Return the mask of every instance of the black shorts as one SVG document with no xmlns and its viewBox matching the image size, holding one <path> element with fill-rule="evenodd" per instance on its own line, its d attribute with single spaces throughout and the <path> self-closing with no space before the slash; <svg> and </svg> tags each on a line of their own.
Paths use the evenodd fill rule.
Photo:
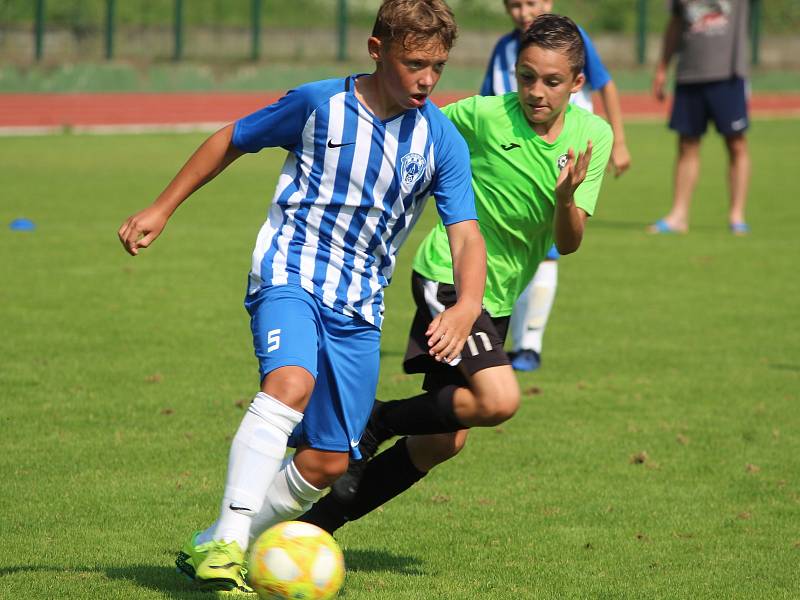
<svg viewBox="0 0 800 600">
<path fill-rule="evenodd" d="M 464 372 L 470 375 L 487 368 L 503 365 L 510 365 L 510 361 L 504 349 L 504 345 L 509 325 L 510 317 L 492 317 L 484 308 L 476 321 L 461 353 L 460 360 L 456 366 L 436 361 L 429 353 L 428 339 L 425 333 L 434 316 L 456 303 L 456 291 L 454 285 L 430 281 L 413 271 L 412 276 L 412 292 L 417 308 L 411 328 L 403 366 L 406 373 L 426 373 L 422 388 L 428 392 L 452 384 L 466 387 L 467 383 Z"/>
</svg>

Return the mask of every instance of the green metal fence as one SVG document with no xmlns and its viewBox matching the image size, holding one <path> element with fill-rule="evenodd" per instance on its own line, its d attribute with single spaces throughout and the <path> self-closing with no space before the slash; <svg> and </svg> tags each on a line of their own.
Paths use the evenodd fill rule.
<svg viewBox="0 0 800 600">
<path fill-rule="evenodd" d="M 91 28 L 93 23 L 102 23 L 106 60 L 116 58 L 116 31 L 121 21 L 127 26 L 138 24 L 157 26 L 171 22 L 173 41 L 172 60 L 184 60 L 188 25 L 206 24 L 210 26 L 235 25 L 247 28 L 250 38 L 249 55 L 243 53 L 242 57 L 257 61 L 262 57 L 261 32 L 265 22 L 274 27 L 334 27 L 336 34 L 336 59 L 347 60 L 348 32 L 350 25 L 368 26 L 380 0 L 300 0 L 289 2 L 270 0 L 194 0 L 190 3 L 180 0 L 51 0 L 37 0 L 27 3 L 10 0 L 0 0 L 0 26 L 26 22 L 26 18 L 33 21 L 34 59 L 40 62 L 46 55 L 45 41 L 47 26 L 53 24 Z M 635 36 L 636 61 L 640 64 L 646 63 L 648 34 L 662 30 L 666 17 L 665 0 L 556 0 L 556 9 L 566 14 L 581 15 L 580 23 L 594 34 L 606 30 Z M 795 24 L 800 28 L 800 0 L 772 0 L 769 14 L 765 15 L 761 0 L 749 0 L 752 6 L 751 16 L 752 62 L 759 65 L 761 34 L 766 16 L 772 28 Z M 450 0 L 463 29 L 508 28 L 508 19 L 503 13 L 500 0 Z"/>
</svg>

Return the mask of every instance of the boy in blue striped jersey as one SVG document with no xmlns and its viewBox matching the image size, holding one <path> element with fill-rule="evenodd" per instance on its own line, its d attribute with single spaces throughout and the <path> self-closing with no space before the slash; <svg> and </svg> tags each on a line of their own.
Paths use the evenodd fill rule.
<svg viewBox="0 0 800 600">
<path fill-rule="evenodd" d="M 454 457 L 463 447 L 470 428 L 498 425 L 511 417 L 519 405 L 519 388 L 504 347 L 510 317 L 515 301 L 554 242 L 565 255 L 581 246 L 586 224 L 594 211 L 614 140 L 609 125 L 603 119 L 569 103 L 570 96 L 583 85 L 584 47 L 578 27 L 567 17 L 547 14 L 539 16 L 521 37 L 516 72 L 519 90 L 502 96 L 467 98 L 442 109 L 462 134 L 470 147 L 476 204 L 487 249 L 487 280 L 483 314 L 477 320 L 457 368 L 429 360 L 425 328 L 433 316 L 453 302 L 450 256 L 444 228 L 438 223 L 421 244 L 413 261 L 412 290 L 417 309 L 412 325 L 403 365 L 406 373 L 424 372 L 423 393 L 413 397 L 376 403 L 361 445 L 362 461 L 355 461 L 324 498 L 300 519 L 332 531 L 365 515 L 411 487 L 437 465 Z M 394 445 L 367 461 L 385 440 L 401 435 Z"/>
<path fill-rule="evenodd" d="M 120 241 L 132 256 L 153 243 L 178 205 L 242 154 L 280 145 L 288 151 L 268 216 L 256 241 L 245 304 L 249 314 L 262 382 L 233 440 L 220 513 L 213 526 L 192 535 L 176 561 L 178 568 L 204 588 L 248 590 L 242 565 L 250 541 L 272 524 L 301 515 L 348 466 L 349 456 L 359 459 L 359 441 L 373 405 L 378 376 L 380 329 L 383 318 L 383 289 L 390 281 L 398 250 L 421 213 L 426 197 L 433 195 L 450 240 L 458 301 L 429 326 L 431 356 L 445 363 L 457 358 L 481 309 L 486 269 L 485 246 L 477 226 L 468 149 L 455 127 L 427 100 L 442 72 L 457 29 L 445 0 L 386 0 L 380 8 L 367 48 L 377 67 L 373 73 L 302 85 L 273 104 L 216 132 L 201 146 L 151 206 L 128 219 L 119 230 Z M 283 460 L 287 445 L 298 448 L 293 457 Z"/>
<path fill-rule="evenodd" d="M 554 246 L 539 267 L 533 279 L 516 303 L 510 326 L 513 344 L 512 353 L 512 366 L 519 371 L 529 371 L 537 369 L 540 363 L 544 331 L 554 302 L 556 291 L 559 254 Z M 610 166 L 618 177 L 630 167 L 630 154 L 626 146 L 618 91 L 587 33 L 579 27 L 585 50 L 585 61 L 584 74 L 586 82 L 581 90 L 572 96 L 571 102 L 591 112 L 593 107 L 591 94 L 594 90 L 599 94 L 614 135 L 614 143 L 611 151 Z M 514 31 L 500 38 L 493 51 L 481 89 L 480 95 L 502 95 L 516 90 L 515 66 L 521 32 L 525 32 L 535 18 L 542 14 L 552 12 L 553 0 L 504 0 L 505 7 L 515 26 Z"/>
</svg>

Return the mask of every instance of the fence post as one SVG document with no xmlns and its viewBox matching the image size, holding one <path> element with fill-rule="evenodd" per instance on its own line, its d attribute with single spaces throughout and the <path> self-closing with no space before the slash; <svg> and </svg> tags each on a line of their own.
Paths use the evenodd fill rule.
<svg viewBox="0 0 800 600">
<path fill-rule="evenodd" d="M 174 53 L 173 58 L 176 62 L 182 60 L 183 54 L 183 0 L 174 0 Z"/>
<path fill-rule="evenodd" d="M 751 20 L 750 24 L 751 30 L 751 61 L 754 66 L 758 66 L 760 63 L 760 38 L 762 17 L 761 10 L 761 0 L 751 0 Z"/>
<path fill-rule="evenodd" d="M 338 48 L 337 57 L 339 61 L 347 60 L 347 0 L 338 0 Z"/>
<path fill-rule="evenodd" d="M 251 58 L 254 62 L 260 58 L 260 45 L 261 23 L 261 0 L 252 0 L 251 7 L 252 32 L 251 47 Z"/>
<path fill-rule="evenodd" d="M 44 26 L 45 18 L 45 0 L 37 0 L 35 6 L 35 16 L 34 35 L 35 59 L 37 62 L 41 60 L 43 56 Z"/>
<path fill-rule="evenodd" d="M 107 60 L 113 59 L 114 55 L 114 36 L 115 6 L 115 0 L 106 0 L 106 18 L 105 55 Z"/>
<path fill-rule="evenodd" d="M 638 0 L 637 19 L 637 61 L 639 65 L 644 65 L 646 60 L 647 38 L 647 0 Z"/>
</svg>

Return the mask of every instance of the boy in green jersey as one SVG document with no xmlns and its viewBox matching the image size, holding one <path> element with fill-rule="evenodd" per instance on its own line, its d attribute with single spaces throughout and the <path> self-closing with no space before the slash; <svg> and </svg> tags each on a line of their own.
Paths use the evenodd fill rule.
<svg viewBox="0 0 800 600">
<path fill-rule="evenodd" d="M 511 362 L 513 368 L 518 371 L 533 371 L 541 366 L 545 331 L 554 305 L 558 284 L 559 254 L 553 245 L 548 253 L 547 257 L 539 266 L 532 280 L 516 301 L 510 324 L 510 335 L 512 343 Z M 626 143 L 618 89 L 587 32 L 578 26 L 584 44 L 585 58 L 583 73 L 586 79 L 580 91 L 572 96 L 569 101 L 593 113 L 593 96 L 596 91 L 614 135 L 610 166 L 618 177 L 630 167 L 631 159 Z M 480 93 L 482 95 L 501 95 L 518 89 L 514 72 L 521 33 L 527 29 L 535 18 L 543 14 L 553 12 L 554 0 L 503 0 L 505 8 L 515 27 L 513 31 L 501 37 L 494 47 Z"/>
<path fill-rule="evenodd" d="M 581 244 L 586 220 L 593 213 L 613 142 L 610 126 L 602 119 L 568 102 L 583 83 L 584 48 L 578 29 L 569 18 L 548 14 L 538 17 L 521 37 L 516 67 L 518 91 L 501 96 L 473 97 L 445 107 L 443 111 L 456 126 L 470 148 L 474 192 L 481 230 L 487 245 L 487 277 L 483 312 L 475 324 L 458 361 L 443 362 L 429 349 L 440 340 L 431 335 L 431 320 L 456 301 L 450 252 L 443 226 L 439 223 L 423 241 L 413 261 L 412 291 L 418 307 L 411 330 L 403 368 L 410 373 L 425 373 L 424 393 L 409 399 L 376 403 L 360 445 L 362 456 L 333 487 L 331 492 L 301 518 L 332 531 L 376 508 L 412 485 L 436 465 L 454 456 L 464 445 L 469 427 L 497 425 L 511 417 L 519 406 L 519 387 L 503 347 L 513 306 L 554 242 L 562 255 L 575 252 Z M 369 460 L 381 442 L 395 435 L 404 436 L 391 448 Z"/>
</svg>

